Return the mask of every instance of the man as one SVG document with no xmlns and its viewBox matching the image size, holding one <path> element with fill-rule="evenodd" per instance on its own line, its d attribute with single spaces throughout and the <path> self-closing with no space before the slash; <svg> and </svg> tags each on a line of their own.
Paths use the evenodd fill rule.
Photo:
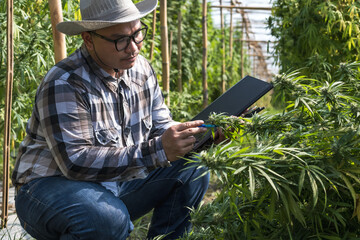
<svg viewBox="0 0 360 240">
<path fill-rule="evenodd" d="M 139 54 L 147 32 L 147 26 L 139 20 L 155 9 L 158 0 L 145 0 L 136 5 L 130 0 L 80 0 L 80 6 L 82 21 L 63 22 L 57 25 L 58 30 L 68 35 L 82 34 L 83 45 L 70 56 L 57 64 L 48 72 L 37 91 L 33 112 L 27 127 L 27 135 L 21 145 L 12 178 L 13 182 L 17 189 L 16 206 L 18 216 L 24 229 L 36 239 L 126 239 L 133 229 L 132 221 L 154 209 L 152 220 L 148 234 L 148 239 L 164 234 L 170 239 L 175 239 L 191 228 L 189 220 L 189 207 L 197 207 L 208 187 L 209 177 L 202 169 L 184 167 L 185 160 L 179 158 L 192 151 L 195 140 L 194 135 L 207 130 L 199 127 L 204 121 L 178 123 L 173 121 L 165 104 L 154 72 L 148 61 Z"/>
</svg>

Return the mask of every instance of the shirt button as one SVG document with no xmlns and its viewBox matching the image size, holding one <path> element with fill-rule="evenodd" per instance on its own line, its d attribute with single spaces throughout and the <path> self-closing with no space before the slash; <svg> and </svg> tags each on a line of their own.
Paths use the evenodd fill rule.
<svg viewBox="0 0 360 240">
<path fill-rule="evenodd" d="M 127 126 L 126 128 L 125 126 L 124 133 L 126 136 L 129 135 L 131 131 L 131 127 Z"/>
</svg>

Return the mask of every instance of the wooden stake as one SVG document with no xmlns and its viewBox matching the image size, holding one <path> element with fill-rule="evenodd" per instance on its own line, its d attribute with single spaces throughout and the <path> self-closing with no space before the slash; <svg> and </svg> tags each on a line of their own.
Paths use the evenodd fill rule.
<svg viewBox="0 0 360 240">
<path fill-rule="evenodd" d="M 226 68 L 225 63 L 226 65 L 225 60 L 226 56 L 225 51 L 226 51 L 225 46 L 225 32 L 224 21 L 223 8 L 220 8 L 221 22 L 222 38 L 221 43 L 222 41 L 222 50 L 223 52 L 222 57 L 222 61 L 221 78 L 221 90 L 223 94 L 226 90 L 225 75 Z M 220 0 L 220 5 L 222 5 L 222 0 Z"/>
<path fill-rule="evenodd" d="M 151 40 L 152 38 L 150 49 L 150 61 L 154 60 L 153 59 L 154 53 L 155 42 L 156 26 L 156 8 L 153 12 L 152 30 L 152 36 Z"/>
<path fill-rule="evenodd" d="M 202 69 L 202 73 L 203 97 L 203 108 L 207 107 L 208 103 L 208 92 L 207 73 L 207 40 L 208 42 L 207 35 L 207 0 L 203 0 L 203 15 L 202 20 L 203 40 L 203 58 Z"/>
<path fill-rule="evenodd" d="M 233 33 L 234 29 L 233 24 L 233 9 L 230 9 L 230 37 L 229 41 L 230 55 L 230 61 L 232 61 L 233 53 Z"/>
<path fill-rule="evenodd" d="M 13 84 L 14 68 L 14 48 L 13 44 L 14 40 L 13 35 L 13 14 L 14 16 L 13 7 L 13 0 L 7 0 L 7 67 L 6 88 L 5 111 L 5 127 L 4 132 L 3 165 L 3 184 L 2 207 L 2 217 L 1 228 L 6 228 L 8 219 L 8 210 L 9 188 L 9 172 L 10 150 L 11 128 L 11 121 L 12 99 Z"/>
<path fill-rule="evenodd" d="M 180 6 L 178 14 L 178 27 L 177 46 L 178 50 L 177 61 L 178 74 L 177 85 L 178 91 L 181 93 L 183 91 L 182 80 L 182 46 L 181 48 L 182 42 L 182 37 L 181 39 L 182 33 L 182 16 L 181 3 Z"/>
<path fill-rule="evenodd" d="M 253 76 L 255 77 L 259 77 L 257 75 L 256 62 L 256 58 L 257 57 L 253 56 Z M 254 55 L 256 53 L 254 48 L 253 51 Z"/>
<path fill-rule="evenodd" d="M 244 57 L 245 59 L 244 52 L 244 43 L 242 40 L 241 45 L 241 78 L 244 78 L 245 73 L 244 68 Z M 245 23 L 245 19 L 243 13 L 242 15 L 242 26 L 241 35 L 241 39 L 244 39 Z"/>
<path fill-rule="evenodd" d="M 167 93 L 167 96 L 165 100 L 166 104 L 170 104 L 170 97 L 169 95 L 170 91 L 169 76 L 170 72 L 169 59 L 169 50 L 168 37 L 167 16 L 167 0 L 160 0 L 160 11 L 161 33 L 161 41 L 162 63 L 162 80 L 163 90 L 166 95 Z"/>
<path fill-rule="evenodd" d="M 229 70 L 230 76 L 230 81 L 232 80 L 233 76 L 233 35 L 234 31 L 233 22 L 233 9 L 230 9 L 230 29 L 229 46 L 229 62 L 230 66 Z M 231 4 L 233 4 L 232 2 L 231 0 Z"/>
<path fill-rule="evenodd" d="M 173 37 L 173 31 L 170 31 L 170 32 L 169 36 L 170 34 L 169 41 L 169 63 L 171 63 L 172 53 L 172 49 L 173 45 L 172 47 Z"/>
<path fill-rule="evenodd" d="M 56 26 L 58 23 L 63 21 L 63 16 L 62 11 L 61 0 L 48 0 L 50 12 L 52 28 L 53 38 L 54 43 L 55 63 L 56 63 L 60 61 L 66 57 L 66 46 L 65 35 L 62 33 L 56 30 Z"/>
</svg>

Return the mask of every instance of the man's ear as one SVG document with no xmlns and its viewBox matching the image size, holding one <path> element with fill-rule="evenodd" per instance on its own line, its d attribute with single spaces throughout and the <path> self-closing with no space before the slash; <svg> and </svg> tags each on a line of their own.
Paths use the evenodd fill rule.
<svg viewBox="0 0 360 240">
<path fill-rule="evenodd" d="M 84 42 L 88 50 L 92 50 L 93 48 L 93 41 L 92 36 L 90 32 L 82 32 L 81 35 Z"/>
</svg>

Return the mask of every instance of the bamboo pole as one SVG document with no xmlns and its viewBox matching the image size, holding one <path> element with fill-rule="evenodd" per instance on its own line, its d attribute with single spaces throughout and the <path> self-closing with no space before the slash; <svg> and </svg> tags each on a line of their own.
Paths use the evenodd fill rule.
<svg viewBox="0 0 360 240">
<path fill-rule="evenodd" d="M 253 62 L 252 76 L 257 77 L 256 72 L 256 57 L 254 56 L 252 57 L 253 61 L 252 64 Z M 255 53 L 255 51 L 253 48 L 252 52 Z"/>
<path fill-rule="evenodd" d="M 203 108 L 207 107 L 208 103 L 208 92 L 207 73 L 207 40 L 208 42 L 207 35 L 207 0 L 203 0 L 203 15 L 202 20 L 203 40 L 203 58 L 202 69 L 202 73 L 203 97 Z"/>
<path fill-rule="evenodd" d="M 150 49 L 150 61 L 154 60 L 153 59 L 154 53 L 155 42 L 156 26 L 156 8 L 153 12 L 152 30 L 152 35 L 151 40 L 152 38 Z"/>
<path fill-rule="evenodd" d="M 61 4 L 61 0 L 48 0 L 50 12 L 52 28 L 53 38 L 54 43 L 55 63 L 59 62 L 60 61 L 66 57 L 66 46 L 65 35 L 62 33 L 56 30 L 56 26 L 58 23 L 63 21 L 62 8 Z"/>
<path fill-rule="evenodd" d="M 242 41 L 241 44 L 241 78 L 244 78 L 245 73 L 244 68 L 244 43 L 246 42 Z M 245 22 L 245 21 L 243 13 L 242 16 L 242 26 L 241 35 L 241 39 L 244 39 Z"/>
<path fill-rule="evenodd" d="M 173 39 L 173 31 L 170 31 L 169 42 L 169 64 L 171 61 L 172 55 L 172 51 L 173 45 L 172 47 Z"/>
<path fill-rule="evenodd" d="M 6 228 L 8 219 L 8 210 L 9 188 L 9 165 L 10 157 L 11 121 L 12 99 L 13 84 L 14 70 L 14 48 L 13 44 L 14 40 L 13 31 L 13 18 L 14 14 L 13 9 L 13 0 L 7 0 L 7 67 L 6 88 L 5 111 L 5 121 L 3 153 L 3 184 L 2 207 L 2 217 L 1 228 Z"/>
<path fill-rule="evenodd" d="M 222 60 L 221 77 L 221 90 L 223 94 L 226 90 L 225 77 L 225 67 L 226 69 L 225 63 L 226 65 L 225 60 L 226 56 L 225 51 L 226 51 L 225 46 L 225 34 L 224 19 L 223 8 L 220 8 L 221 22 L 222 40 L 221 39 L 222 45 Z M 220 5 L 222 5 L 222 0 L 220 0 Z"/>
<path fill-rule="evenodd" d="M 170 71 L 169 60 L 169 50 L 168 37 L 167 16 L 167 0 L 160 0 L 160 11 L 161 33 L 161 38 L 162 66 L 162 80 L 163 90 L 167 96 L 165 100 L 166 104 L 170 104 L 170 98 L 169 94 L 170 92 L 169 75 Z"/>
<path fill-rule="evenodd" d="M 230 61 L 232 61 L 233 53 L 233 34 L 234 30 L 233 23 L 233 9 L 230 9 L 230 37 L 229 41 L 230 57 Z"/>
<path fill-rule="evenodd" d="M 243 26 L 243 31 L 244 29 L 242 39 L 250 40 L 249 39 L 249 19 L 248 19 L 244 10 L 240 10 L 241 15 L 243 20 L 242 24 Z M 250 46 L 249 41 L 244 42 L 247 43 L 247 47 L 248 49 L 247 54 L 249 54 L 250 50 Z M 243 74 L 246 75 L 246 73 Z M 245 39 L 244 37 L 245 35 Z"/>
<path fill-rule="evenodd" d="M 233 35 L 234 31 L 233 20 L 233 9 L 230 9 L 230 28 L 229 45 L 229 59 L 230 67 L 229 71 L 231 75 L 231 80 L 233 76 Z M 231 4 L 233 4 L 233 1 L 231 1 Z"/>
<path fill-rule="evenodd" d="M 181 93 L 183 91 L 182 80 L 182 45 L 182 14 L 181 5 L 180 3 L 180 8 L 178 14 L 178 27 L 177 46 L 178 50 L 177 61 L 178 74 L 177 85 L 178 91 Z"/>
</svg>

